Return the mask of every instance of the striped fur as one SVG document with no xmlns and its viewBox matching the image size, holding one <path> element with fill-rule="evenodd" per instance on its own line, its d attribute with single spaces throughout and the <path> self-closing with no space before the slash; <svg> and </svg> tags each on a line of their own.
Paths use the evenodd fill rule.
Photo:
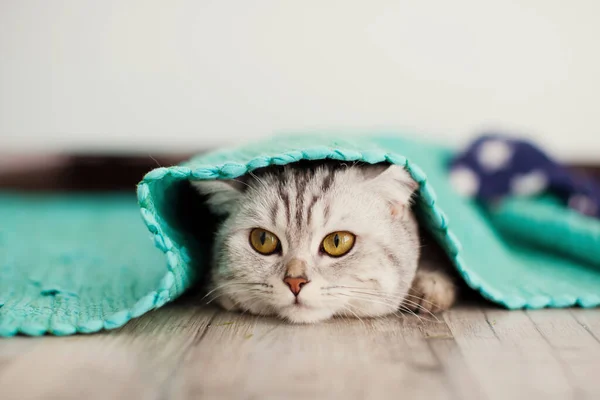
<svg viewBox="0 0 600 400">
<path fill-rule="evenodd" d="M 216 262 L 212 269 L 212 297 L 226 308 L 246 310 L 255 314 L 279 316 L 293 322 L 317 322 L 337 315 L 352 316 L 376 316 L 395 312 L 406 298 L 417 271 L 420 245 L 417 223 L 410 209 L 410 199 L 417 185 L 401 167 L 384 165 L 348 164 L 336 162 L 301 162 L 281 167 L 271 167 L 256 171 L 234 181 L 203 181 L 193 182 L 200 192 L 209 196 L 208 205 L 213 212 L 226 216 L 216 235 L 214 249 Z M 348 231 L 356 235 L 355 245 L 349 253 L 339 258 L 330 257 L 321 251 L 321 244 L 325 236 L 334 231 Z M 265 229 L 277 235 L 281 244 L 281 252 L 267 256 L 256 253 L 249 244 L 249 233 L 254 228 Z M 299 259 L 306 267 L 307 282 L 296 298 L 283 281 L 288 263 Z"/>
</svg>

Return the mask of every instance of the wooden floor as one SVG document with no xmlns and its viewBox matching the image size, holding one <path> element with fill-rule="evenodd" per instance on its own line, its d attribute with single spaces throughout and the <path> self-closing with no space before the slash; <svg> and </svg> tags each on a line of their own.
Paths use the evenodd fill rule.
<svg viewBox="0 0 600 400">
<path fill-rule="evenodd" d="M 435 320 L 422 320 L 405 315 L 373 320 L 334 320 L 320 325 L 294 326 L 275 320 L 226 313 L 188 301 L 180 301 L 130 323 L 120 330 L 88 336 L 0 339 L 0 400 L 55 399 L 174 399 L 424 399 L 600 399 L 600 310 L 568 310 L 504 311 L 482 302 L 466 302 Z M 78 157 L 56 158 L 55 162 L 37 156 L 27 161 L 17 156 L 13 169 L 0 165 L 0 188 L 41 191 L 131 190 L 142 175 L 156 164 L 169 166 L 178 160 L 156 156 L 152 157 Z M 600 177 L 600 169 L 586 170 Z M 24 162 L 29 166 L 26 170 L 19 162 Z"/>
<path fill-rule="evenodd" d="M 435 319 L 422 320 L 406 315 L 364 321 L 339 319 L 316 325 L 292 325 L 275 320 L 223 312 L 213 307 L 181 302 L 166 307 L 134 321 L 117 331 L 88 336 L 30 338 L 22 337 L 0 340 L 0 399 L 280 399 L 567 399 L 600 399 L 600 310 L 570 309 L 566 310 L 506 311 L 481 303 L 463 304 Z"/>
</svg>

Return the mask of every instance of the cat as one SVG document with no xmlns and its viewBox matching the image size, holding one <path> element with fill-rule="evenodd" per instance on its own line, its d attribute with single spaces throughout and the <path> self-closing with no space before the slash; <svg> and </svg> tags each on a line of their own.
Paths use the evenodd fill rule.
<svg viewBox="0 0 600 400">
<path fill-rule="evenodd" d="M 210 276 L 209 295 L 227 310 L 237 310 L 259 315 L 274 315 L 294 323 L 313 323 L 337 316 L 358 317 L 379 317 L 399 311 L 435 313 L 448 309 L 455 301 L 458 292 L 447 261 L 432 240 L 421 254 L 423 236 L 411 207 L 413 197 L 418 186 L 404 169 L 398 165 L 330 162 L 304 162 L 282 166 L 267 167 L 234 180 L 190 181 L 205 198 L 210 211 L 223 219 L 215 235 Z"/>
</svg>

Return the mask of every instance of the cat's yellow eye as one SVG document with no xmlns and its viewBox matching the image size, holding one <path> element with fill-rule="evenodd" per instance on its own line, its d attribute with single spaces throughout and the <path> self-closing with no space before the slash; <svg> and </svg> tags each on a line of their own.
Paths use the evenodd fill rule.
<svg viewBox="0 0 600 400">
<path fill-rule="evenodd" d="M 269 255 L 275 253 L 279 248 L 279 241 L 278 237 L 274 234 L 266 230 L 260 228 L 256 228 L 251 231 L 249 239 L 252 247 L 259 253 L 265 255 Z"/>
<path fill-rule="evenodd" d="M 338 232 L 334 232 L 330 234 L 325 237 L 322 243 L 322 250 L 327 254 L 333 257 L 339 257 L 344 255 L 350 251 L 353 247 L 355 242 L 355 235 L 349 232 L 345 231 Z"/>
</svg>

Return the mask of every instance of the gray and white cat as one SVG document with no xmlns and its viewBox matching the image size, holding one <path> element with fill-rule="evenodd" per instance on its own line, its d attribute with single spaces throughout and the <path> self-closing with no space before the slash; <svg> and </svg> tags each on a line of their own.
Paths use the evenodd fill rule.
<svg viewBox="0 0 600 400">
<path fill-rule="evenodd" d="M 210 295 L 227 310 L 241 310 L 260 315 L 275 315 L 295 323 L 311 323 L 337 316 L 374 317 L 405 310 L 433 313 L 447 309 L 454 303 L 457 290 L 444 260 L 426 250 L 422 256 L 418 224 L 411 210 L 411 197 L 418 186 L 403 168 L 393 165 L 348 164 L 331 162 L 309 163 L 305 162 L 279 167 L 268 167 L 235 180 L 193 181 L 192 185 L 206 197 L 210 211 L 224 217 L 216 235 L 213 252 L 214 259 L 210 275 Z"/>
</svg>

